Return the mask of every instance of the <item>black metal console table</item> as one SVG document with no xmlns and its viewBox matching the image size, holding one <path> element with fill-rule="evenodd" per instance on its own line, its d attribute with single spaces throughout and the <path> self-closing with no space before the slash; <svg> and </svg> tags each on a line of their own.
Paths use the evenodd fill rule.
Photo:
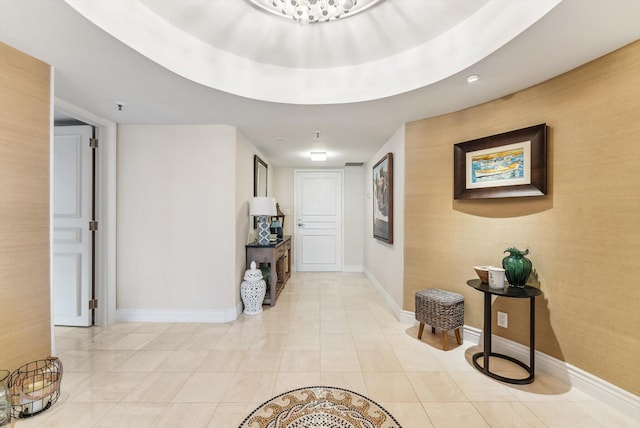
<svg viewBox="0 0 640 428">
<path fill-rule="evenodd" d="M 521 288 L 505 286 L 501 289 L 490 288 L 488 284 L 482 282 L 478 279 L 466 281 L 468 285 L 484 293 L 484 347 L 483 352 L 479 352 L 473 355 L 472 359 L 475 367 L 484 374 L 493 378 L 507 383 L 516 384 L 528 384 L 533 382 L 535 371 L 535 297 L 543 294 L 542 291 L 536 288 L 528 286 Z M 512 357 L 502 354 L 492 352 L 491 345 L 492 326 L 491 313 L 491 295 L 512 298 L 530 298 L 530 361 L 528 366 L 524 363 Z M 526 370 L 529 376 L 525 378 L 519 379 L 504 377 L 490 371 L 489 362 L 490 357 L 500 358 L 514 363 Z M 480 366 L 477 361 L 481 357 L 483 357 L 483 366 Z"/>
</svg>

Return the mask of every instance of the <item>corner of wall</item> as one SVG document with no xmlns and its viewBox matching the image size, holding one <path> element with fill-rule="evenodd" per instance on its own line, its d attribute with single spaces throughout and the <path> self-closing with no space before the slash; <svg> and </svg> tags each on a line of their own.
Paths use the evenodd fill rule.
<svg viewBox="0 0 640 428">
<path fill-rule="evenodd" d="M 404 272 L 404 216 L 405 150 L 405 125 L 402 125 L 365 165 L 364 192 L 365 196 L 364 227 L 364 270 L 369 273 L 370 277 L 375 279 L 399 308 L 403 306 Z M 371 219 L 373 218 L 372 185 L 372 168 L 385 154 L 390 152 L 394 154 L 393 188 L 393 202 L 394 240 L 393 244 L 388 244 L 373 238 L 373 228 Z"/>
</svg>

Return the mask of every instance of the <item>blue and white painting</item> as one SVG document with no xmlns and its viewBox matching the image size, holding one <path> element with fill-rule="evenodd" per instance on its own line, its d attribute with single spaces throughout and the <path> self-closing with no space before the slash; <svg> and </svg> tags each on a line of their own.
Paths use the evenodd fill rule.
<svg viewBox="0 0 640 428">
<path fill-rule="evenodd" d="M 530 141 L 523 142 L 470 152 L 466 154 L 467 175 L 466 188 L 478 188 L 525 184 L 530 184 Z"/>
</svg>

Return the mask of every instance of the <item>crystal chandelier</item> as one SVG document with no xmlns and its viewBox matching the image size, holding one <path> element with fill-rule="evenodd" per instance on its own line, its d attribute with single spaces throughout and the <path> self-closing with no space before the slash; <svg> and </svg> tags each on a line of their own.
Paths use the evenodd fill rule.
<svg viewBox="0 0 640 428">
<path fill-rule="evenodd" d="M 253 5 L 260 9 L 269 13 L 290 19 L 301 24 L 329 22 L 357 14 L 385 0 L 247 0 Z"/>
</svg>

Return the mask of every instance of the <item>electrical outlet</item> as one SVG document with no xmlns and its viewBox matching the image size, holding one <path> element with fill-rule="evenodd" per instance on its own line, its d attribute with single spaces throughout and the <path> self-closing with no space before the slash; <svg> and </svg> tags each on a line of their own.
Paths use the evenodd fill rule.
<svg viewBox="0 0 640 428">
<path fill-rule="evenodd" d="M 497 314 L 497 324 L 499 327 L 508 328 L 508 315 L 507 313 L 498 311 Z"/>
</svg>

